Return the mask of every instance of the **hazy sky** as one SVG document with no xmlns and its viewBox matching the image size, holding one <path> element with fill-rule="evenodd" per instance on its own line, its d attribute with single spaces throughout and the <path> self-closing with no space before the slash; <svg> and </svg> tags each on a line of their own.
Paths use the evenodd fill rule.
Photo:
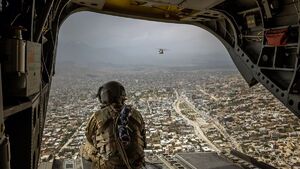
<svg viewBox="0 0 300 169">
<path fill-rule="evenodd" d="M 163 23 L 124 18 L 106 15 L 88 12 L 81 12 L 72 15 L 65 21 L 60 30 L 59 37 L 59 42 L 57 60 L 58 63 L 65 62 L 71 62 L 94 66 L 98 64 L 102 65 L 109 64 L 142 65 L 166 65 L 173 66 L 206 65 L 217 66 L 222 64 L 232 66 L 233 64 L 229 55 L 224 46 L 212 35 L 203 29 L 190 25 Z M 168 50 L 162 55 L 158 54 L 158 48 L 164 48 Z"/>
</svg>

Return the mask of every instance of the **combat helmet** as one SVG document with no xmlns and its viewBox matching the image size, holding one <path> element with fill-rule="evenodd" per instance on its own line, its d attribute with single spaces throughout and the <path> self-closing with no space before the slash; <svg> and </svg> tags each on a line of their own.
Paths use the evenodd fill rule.
<svg viewBox="0 0 300 169">
<path fill-rule="evenodd" d="M 126 94 L 124 86 L 120 83 L 116 81 L 110 81 L 106 83 L 99 87 L 98 91 L 97 96 L 100 102 L 100 103 L 105 104 L 113 104 L 111 103 L 123 104 L 126 99 Z"/>
</svg>

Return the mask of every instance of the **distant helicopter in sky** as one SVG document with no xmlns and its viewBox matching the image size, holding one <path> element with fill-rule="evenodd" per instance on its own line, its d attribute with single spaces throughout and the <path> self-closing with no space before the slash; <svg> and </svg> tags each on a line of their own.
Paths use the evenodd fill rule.
<svg viewBox="0 0 300 169">
<path fill-rule="evenodd" d="M 169 49 L 159 48 L 158 50 L 158 54 L 164 54 L 166 50 L 167 51 Z"/>
</svg>

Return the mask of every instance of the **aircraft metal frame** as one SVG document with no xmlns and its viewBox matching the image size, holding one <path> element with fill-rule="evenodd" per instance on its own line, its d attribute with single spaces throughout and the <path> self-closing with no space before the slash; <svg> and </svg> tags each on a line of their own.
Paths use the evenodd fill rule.
<svg viewBox="0 0 300 169">
<path fill-rule="evenodd" d="M 146 0 L 40 0 L 1 0 L 0 19 L 2 24 L 0 28 L 0 40 L 10 39 L 11 31 L 22 29 L 24 41 L 40 44 L 41 48 L 36 48 L 41 51 L 41 82 L 38 92 L 20 98 L 6 93 L 8 82 L 8 75 L 2 68 L 8 65 L 2 52 L 0 64 L 2 73 L 0 89 L 0 161 L 0 168 L 31 168 L 36 169 L 38 164 L 40 148 L 52 78 L 55 73 L 55 64 L 58 34 L 61 25 L 72 13 L 83 11 L 89 11 L 125 17 L 163 22 L 190 24 L 203 28 L 218 38 L 226 48 L 239 71 L 251 88 L 259 82 L 297 116 L 300 117 L 300 83 L 299 42 L 300 38 L 299 13 L 299 0 L 270 1 L 266 0 L 219 0 L 207 1 L 185 0 L 177 4 L 164 0 L 158 1 Z M 268 32 L 283 29 L 293 32 L 293 42 L 279 45 L 270 45 L 267 38 Z M 26 28 L 12 28 L 12 26 L 22 26 Z"/>
</svg>

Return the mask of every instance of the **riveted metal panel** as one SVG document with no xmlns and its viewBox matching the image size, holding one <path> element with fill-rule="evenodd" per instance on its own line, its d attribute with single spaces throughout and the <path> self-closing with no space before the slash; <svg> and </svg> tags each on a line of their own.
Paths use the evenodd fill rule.
<svg viewBox="0 0 300 169">
<path fill-rule="evenodd" d="M 39 43 L 29 42 L 28 40 L 26 48 L 27 70 L 27 81 L 26 94 L 24 95 L 28 96 L 38 92 L 40 88 L 41 70 L 41 46 Z"/>
</svg>

